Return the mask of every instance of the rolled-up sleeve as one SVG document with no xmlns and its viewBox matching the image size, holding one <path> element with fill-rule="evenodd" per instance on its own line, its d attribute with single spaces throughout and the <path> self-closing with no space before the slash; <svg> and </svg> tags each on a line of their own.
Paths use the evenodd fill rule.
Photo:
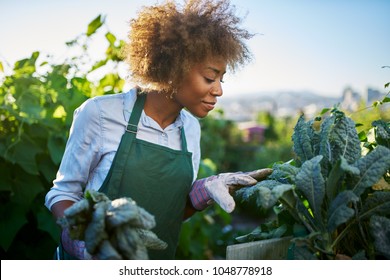
<svg viewBox="0 0 390 280">
<path fill-rule="evenodd" d="M 200 161 L 201 157 L 200 148 L 200 141 L 201 133 L 199 121 L 193 116 L 188 112 L 182 109 L 181 115 L 184 125 L 186 139 L 187 141 L 188 151 L 192 153 L 193 173 L 194 171 L 193 178 L 193 183 L 196 179 L 198 174 Z"/>
<path fill-rule="evenodd" d="M 56 178 L 53 182 L 53 186 L 46 195 L 45 200 L 45 206 L 51 210 L 52 205 L 59 201 L 66 200 L 77 201 L 81 199 L 91 171 L 98 163 L 101 156 L 102 145 L 101 118 L 98 108 L 92 98 L 81 105 L 74 113 L 74 117 L 66 147 Z"/>
</svg>

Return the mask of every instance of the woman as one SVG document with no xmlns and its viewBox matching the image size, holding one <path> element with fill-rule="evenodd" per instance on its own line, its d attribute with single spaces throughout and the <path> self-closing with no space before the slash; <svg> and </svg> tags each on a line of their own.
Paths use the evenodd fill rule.
<svg viewBox="0 0 390 280">
<path fill-rule="evenodd" d="M 55 218 L 63 216 L 64 210 L 82 198 L 85 190 L 92 189 L 106 193 L 111 198 L 130 197 L 154 216 L 157 224 L 153 231 L 169 245 L 164 251 L 149 251 L 150 259 L 174 259 L 182 221 L 196 210 L 202 210 L 214 201 L 228 212 L 233 211 L 235 203 L 229 192 L 235 187 L 256 184 L 257 171 L 249 175 L 241 172 L 221 174 L 196 181 L 200 158 L 200 128 L 197 118 L 203 118 L 215 107 L 217 100 L 222 94 L 222 83 L 227 67 L 233 69 L 249 60 L 249 52 L 243 41 L 252 35 L 237 26 L 240 21 L 227 1 L 197 0 L 189 1 L 180 9 L 172 2 L 144 8 L 139 13 L 137 18 L 131 21 L 128 45 L 124 51 L 134 81 L 140 85 L 126 93 L 96 97 L 87 101 L 76 110 L 67 145 L 54 185 L 47 195 L 45 204 L 52 212 Z M 62 232 L 62 244 L 66 253 L 81 260 L 90 258 L 83 241 L 71 240 L 67 231 Z"/>
</svg>

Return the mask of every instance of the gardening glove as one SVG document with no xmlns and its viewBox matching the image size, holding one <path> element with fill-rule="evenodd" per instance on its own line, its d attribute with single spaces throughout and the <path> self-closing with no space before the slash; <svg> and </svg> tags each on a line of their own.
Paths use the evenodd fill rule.
<svg viewBox="0 0 390 280">
<path fill-rule="evenodd" d="M 84 241 L 78 240 L 73 240 L 70 236 L 69 230 L 64 228 L 61 235 L 61 239 L 62 245 L 65 251 L 69 254 L 81 260 L 87 260 L 98 259 L 90 254 L 89 254 L 86 248 L 85 243 Z"/>
<path fill-rule="evenodd" d="M 231 213 L 235 207 L 235 203 L 232 194 L 240 188 L 254 185 L 259 181 L 265 178 L 272 173 L 272 169 L 267 168 L 244 173 L 243 172 L 229 173 L 222 173 L 218 175 L 209 177 L 195 181 L 193 189 L 190 193 L 190 198 L 194 207 L 199 210 L 201 210 L 214 201 L 222 207 L 226 212 Z"/>
</svg>

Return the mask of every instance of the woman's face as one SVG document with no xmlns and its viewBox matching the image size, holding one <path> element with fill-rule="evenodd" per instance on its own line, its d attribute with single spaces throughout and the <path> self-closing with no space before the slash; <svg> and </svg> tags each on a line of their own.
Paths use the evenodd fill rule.
<svg viewBox="0 0 390 280">
<path fill-rule="evenodd" d="M 182 107 L 186 108 L 194 115 L 199 118 L 205 117 L 212 110 L 213 110 L 217 102 L 217 97 L 222 96 L 223 92 L 221 83 L 223 82 L 223 76 L 226 71 L 226 62 L 221 59 L 209 59 L 204 62 L 194 65 L 189 71 L 183 82 L 174 96 L 174 101 L 178 103 Z"/>
</svg>

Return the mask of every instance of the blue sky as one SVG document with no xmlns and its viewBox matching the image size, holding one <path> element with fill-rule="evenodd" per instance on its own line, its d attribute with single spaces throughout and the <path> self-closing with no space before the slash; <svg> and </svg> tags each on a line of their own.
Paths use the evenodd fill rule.
<svg viewBox="0 0 390 280">
<path fill-rule="evenodd" d="M 390 81 L 390 68 L 381 68 L 390 65 L 390 1 L 385 0 L 233 0 L 239 14 L 247 15 L 242 25 L 257 34 L 248 44 L 254 55 L 254 61 L 239 72 L 225 76 L 225 95 L 255 92 L 269 92 L 289 90 L 299 91 L 305 90 L 328 96 L 339 96 L 344 88 L 349 86 L 362 93 L 369 87 L 384 91 L 384 84 Z M 154 0 L 0 0 L 0 62 L 11 65 L 17 60 L 27 57 L 35 50 L 62 58 L 66 53 L 65 42 L 73 39 L 86 29 L 89 22 L 99 14 L 106 15 L 107 28 L 119 38 L 126 39 L 129 20 L 141 6 L 156 3 Z M 97 47 L 94 51 L 97 57 L 104 48 Z"/>
</svg>

